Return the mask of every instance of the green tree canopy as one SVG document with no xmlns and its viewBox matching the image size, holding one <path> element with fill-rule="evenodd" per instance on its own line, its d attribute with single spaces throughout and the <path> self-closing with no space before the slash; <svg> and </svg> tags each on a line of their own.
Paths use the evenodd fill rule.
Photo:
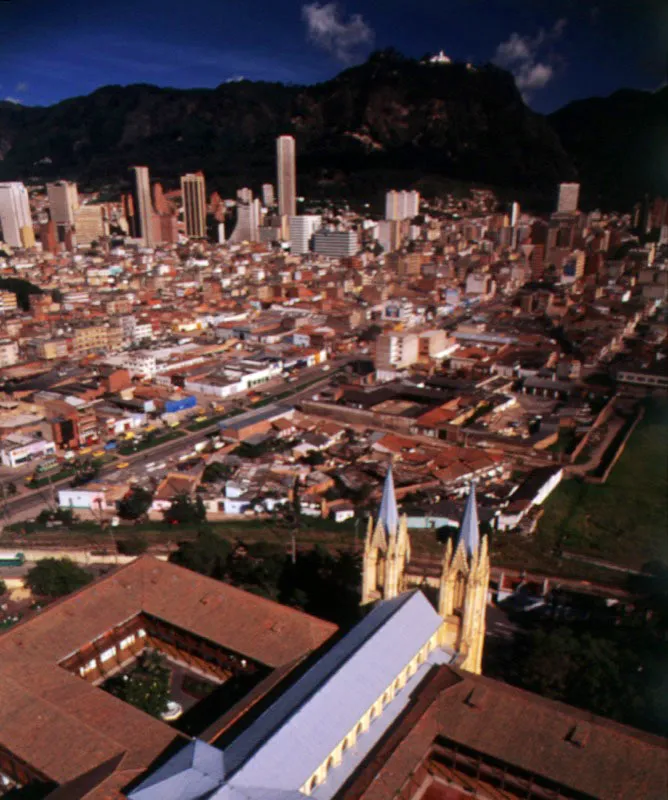
<svg viewBox="0 0 668 800">
<path fill-rule="evenodd" d="M 139 486 L 135 486 L 118 502 L 117 507 L 119 515 L 122 519 L 135 520 L 141 517 L 148 512 L 152 502 L 153 496 L 151 492 Z"/>
<path fill-rule="evenodd" d="M 68 558 L 47 558 L 39 560 L 33 568 L 27 573 L 26 580 L 32 591 L 38 595 L 53 597 L 60 597 L 68 594 L 88 584 L 92 579 L 91 575 Z"/>
<path fill-rule="evenodd" d="M 212 531 L 207 529 L 201 529 L 195 541 L 185 541 L 181 543 L 177 551 L 170 555 L 170 561 L 204 575 L 211 577 L 222 578 L 226 573 L 227 561 L 232 549 L 229 542 Z"/>
<path fill-rule="evenodd" d="M 170 683 L 171 673 L 164 657 L 154 651 L 145 651 L 139 658 L 134 668 L 127 674 L 115 676 L 104 683 L 103 688 L 107 691 L 120 699 L 153 716 L 159 718 L 166 709 L 170 696 Z"/>
<path fill-rule="evenodd" d="M 202 482 L 213 483 L 229 479 L 234 472 L 234 468 L 230 465 L 219 462 L 214 462 L 207 465 L 204 470 L 202 477 Z"/>
<path fill-rule="evenodd" d="M 167 523 L 172 524 L 197 524 L 206 521 L 206 511 L 202 499 L 198 496 L 193 500 L 187 493 L 180 493 L 175 496 L 169 509 L 164 512 L 164 518 Z"/>
</svg>

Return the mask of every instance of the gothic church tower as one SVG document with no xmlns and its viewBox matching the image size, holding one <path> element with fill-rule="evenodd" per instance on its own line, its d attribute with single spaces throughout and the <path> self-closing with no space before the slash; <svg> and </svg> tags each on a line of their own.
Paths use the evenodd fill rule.
<svg viewBox="0 0 668 800">
<path fill-rule="evenodd" d="M 485 632 L 485 617 L 490 569 L 487 536 L 480 536 L 475 490 L 472 484 L 470 489 L 456 542 L 448 540 L 442 561 L 441 574 L 438 580 L 418 574 L 406 575 L 406 566 L 410 559 L 410 542 L 405 515 L 399 516 L 396 500 L 391 466 L 386 477 L 378 520 L 369 519 L 363 559 L 362 604 L 393 598 L 412 586 L 419 586 L 426 582 L 438 589 L 438 612 L 444 620 L 440 635 L 440 644 L 457 654 L 456 664 L 462 668 L 475 673 L 481 672 Z"/>
<path fill-rule="evenodd" d="M 399 517 L 391 466 L 386 476 L 378 518 L 375 524 L 371 516 L 369 520 L 364 552 L 363 569 L 362 604 L 366 604 L 376 600 L 393 598 L 405 590 L 405 567 L 410 558 L 410 541 L 408 535 L 406 515 Z"/>
<path fill-rule="evenodd" d="M 472 672 L 479 674 L 481 670 L 485 631 L 485 614 L 489 582 L 490 567 L 487 536 L 480 536 L 474 485 L 471 485 L 454 552 L 452 539 L 448 541 L 443 559 L 439 590 L 438 611 L 444 620 L 441 644 L 459 652 L 459 666 Z"/>
</svg>

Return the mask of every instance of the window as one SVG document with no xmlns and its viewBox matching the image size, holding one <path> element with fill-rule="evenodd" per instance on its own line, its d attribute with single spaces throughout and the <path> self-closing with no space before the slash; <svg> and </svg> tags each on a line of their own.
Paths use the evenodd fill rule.
<svg viewBox="0 0 668 800">
<path fill-rule="evenodd" d="M 93 659 L 80 668 L 79 672 L 82 676 L 95 669 L 96 667 L 96 661 Z"/>
<path fill-rule="evenodd" d="M 119 649 L 123 650 L 133 644 L 136 640 L 135 634 L 132 634 L 122 639 L 119 645 Z"/>
<path fill-rule="evenodd" d="M 142 628 L 140 628 L 137 632 L 137 636 L 140 637 L 145 637 L 146 635 L 146 631 Z"/>
<path fill-rule="evenodd" d="M 309 793 L 313 791 L 318 785 L 318 780 L 317 775 L 314 775 L 312 779 L 311 780 L 309 787 Z"/>
<path fill-rule="evenodd" d="M 103 663 L 109 660 L 115 656 L 117 651 L 116 652 L 116 647 L 112 647 L 100 653 L 100 661 Z"/>
</svg>

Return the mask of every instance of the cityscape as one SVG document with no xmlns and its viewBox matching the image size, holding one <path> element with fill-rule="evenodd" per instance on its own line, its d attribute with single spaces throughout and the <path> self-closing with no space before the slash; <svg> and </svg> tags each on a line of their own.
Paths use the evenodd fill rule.
<svg viewBox="0 0 668 800">
<path fill-rule="evenodd" d="M 256 127 L 274 99 L 251 111 L 234 93 L 280 92 L 273 83 L 227 80 L 227 115 L 247 139 L 229 145 L 242 155 L 224 168 L 193 139 L 187 156 L 164 160 L 169 147 L 151 133 L 135 162 L 133 124 L 125 125 L 126 156 L 109 141 L 109 160 L 90 155 L 90 168 L 48 157 L 26 164 L 10 116 L 33 110 L 10 98 L 0 107 L 0 797 L 63 800 L 346 800 L 663 799 L 668 784 L 668 186 L 657 192 L 657 178 L 597 182 L 599 163 L 569 162 L 555 132 L 527 160 L 527 171 L 511 185 L 497 167 L 434 160 L 433 127 L 455 113 L 434 102 L 434 120 L 420 119 L 412 156 L 403 139 L 393 152 L 372 121 L 401 118 L 388 88 L 405 80 L 419 92 L 437 83 L 457 102 L 481 85 L 504 86 L 521 119 L 547 120 L 532 109 L 527 74 L 544 42 L 558 42 L 567 23 L 559 19 L 532 40 L 533 56 L 500 45 L 492 67 L 435 52 L 417 59 L 387 49 L 325 83 L 308 87 L 270 134 Z M 338 5 L 313 3 L 301 10 L 309 41 L 346 65 L 375 38 L 361 14 L 345 18 Z M 362 76 L 374 117 L 340 141 L 327 114 L 346 116 L 346 100 L 315 98 Z M 76 98 L 56 105 L 77 129 Z M 306 106 L 322 122 L 316 140 L 306 121 Z M 185 114 L 196 131 L 201 98 Z M 132 94 L 137 86 L 100 88 Z"/>
</svg>

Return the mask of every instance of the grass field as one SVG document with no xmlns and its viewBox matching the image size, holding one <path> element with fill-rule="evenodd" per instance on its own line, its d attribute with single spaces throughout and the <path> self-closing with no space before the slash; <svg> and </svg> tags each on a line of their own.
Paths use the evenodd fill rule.
<svg viewBox="0 0 668 800">
<path fill-rule="evenodd" d="M 668 400 L 662 399 L 648 402 L 645 416 L 631 436 L 625 449 L 606 483 L 602 485 L 589 484 L 573 479 L 564 481 L 545 503 L 545 512 L 539 523 L 535 544 L 543 554 L 550 553 L 558 546 L 570 552 L 584 554 L 634 568 L 652 559 L 660 559 L 668 564 Z"/>
</svg>

